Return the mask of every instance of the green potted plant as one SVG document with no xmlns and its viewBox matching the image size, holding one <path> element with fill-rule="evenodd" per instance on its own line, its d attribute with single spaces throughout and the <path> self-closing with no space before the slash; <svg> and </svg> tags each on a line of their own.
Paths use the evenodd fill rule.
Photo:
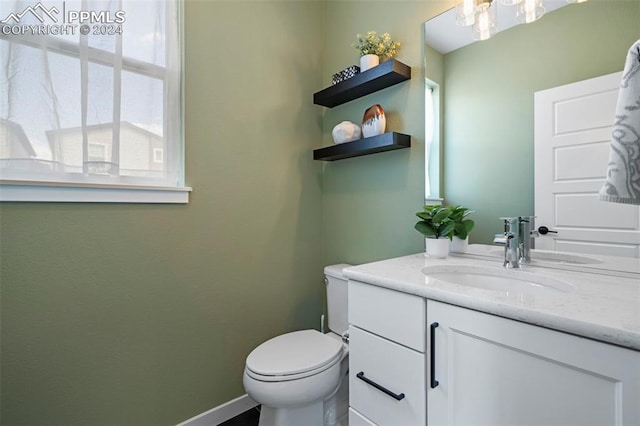
<svg viewBox="0 0 640 426">
<path fill-rule="evenodd" d="M 473 229 L 475 225 L 474 221 L 466 217 L 474 212 L 462 206 L 450 206 L 451 213 L 450 218 L 454 223 L 453 236 L 450 248 L 450 252 L 455 252 L 462 253 L 466 252 L 468 245 L 468 238 L 469 234 Z"/>
<path fill-rule="evenodd" d="M 363 37 L 360 33 L 356 35 L 356 41 L 353 45 L 360 53 L 360 70 L 363 72 L 378 65 L 381 59 L 383 61 L 392 58 L 395 54 L 401 43 L 393 41 L 388 33 L 384 33 L 379 37 L 375 31 L 368 31 Z"/>
<path fill-rule="evenodd" d="M 445 207 L 438 205 L 423 206 L 423 211 L 416 213 L 416 216 L 420 219 L 415 225 L 416 230 L 425 236 L 426 255 L 433 258 L 446 258 L 449 251 L 449 247 L 453 234 L 455 223 L 451 217 L 452 211 L 449 207 Z"/>
</svg>

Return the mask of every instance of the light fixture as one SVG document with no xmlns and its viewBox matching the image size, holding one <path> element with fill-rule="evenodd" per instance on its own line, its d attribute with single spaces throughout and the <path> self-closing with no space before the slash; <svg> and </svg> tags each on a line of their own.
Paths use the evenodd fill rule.
<svg viewBox="0 0 640 426">
<path fill-rule="evenodd" d="M 535 21 L 542 17 L 545 13 L 545 9 L 542 4 L 542 0 L 524 0 L 517 5 L 516 19 L 518 23 L 530 23 Z"/>
<path fill-rule="evenodd" d="M 457 25 L 462 26 L 469 26 L 473 24 L 475 20 L 475 15 L 476 9 L 479 3 L 479 0 L 462 0 L 456 7 L 456 21 Z"/>
<path fill-rule="evenodd" d="M 477 5 L 474 22 L 472 28 L 472 36 L 474 40 L 486 40 L 493 36 L 497 32 L 496 23 L 496 6 L 493 1 L 484 1 Z"/>
<path fill-rule="evenodd" d="M 517 23 L 531 23 L 541 18 L 545 13 L 545 8 L 543 5 L 543 0 L 460 0 L 456 6 L 456 22 L 458 26 L 472 26 L 472 36 L 474 40 L 487 40 L 497 33 L 497 3 L 508 6 L 516 6 L 515 11 L 515 19 Z M 579 3 L 583 3 L 589 0 L 565 0 L 568 4 Z M 551 11 L 559 6 L 552 6 Z"/>
</svg>

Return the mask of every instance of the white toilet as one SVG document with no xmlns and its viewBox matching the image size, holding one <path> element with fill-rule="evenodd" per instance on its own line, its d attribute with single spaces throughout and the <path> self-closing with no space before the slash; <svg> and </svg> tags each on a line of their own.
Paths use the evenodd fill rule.
<svg viewBox="0 0 640 426">
<path fill-rule="evenodd" d="M 340 264 L 325 267 L 325 280 L 327 292 L 328 321 L 330 332 L 325 334 L 315 330 L 301 330 L 274 337 L 255 348 L 247 358 L 243 378 L 244 387 L 249 396 L 262 405 L 259 426 L 348 426 L 348 344 L 342 340 L 348 329 L 347 304 L 347 282 L 341 271 L 351 265 Z"/>
</svg>

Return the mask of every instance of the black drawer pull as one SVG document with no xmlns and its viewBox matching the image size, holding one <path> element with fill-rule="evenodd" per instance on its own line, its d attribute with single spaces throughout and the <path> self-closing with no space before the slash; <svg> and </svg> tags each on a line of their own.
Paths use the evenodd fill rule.
<svg viewBox="0 0 640 426">
<path fill-rule="evenodd" d="M 397 394 L 393 392 L 380 385 L 369 379 L 364 376 L 364 372 L 360 372 L 358 373 L 357 373 L 356 377 L 362 380 L 366 383 L 372 386 L 390 396 L 399 401 L 405 398 L 405 393 Z"/>
<path fill-rule="evenodd" d="M 439 322 L 435 322 L 430 325 L 430 369 L 430 386 L 432 389 L 438 386 L 439 384 L 435 377 L 435 369 L 436 343 L 435 334 L 436 330 L 435 329 L 439 326 Z"/>
</svg>

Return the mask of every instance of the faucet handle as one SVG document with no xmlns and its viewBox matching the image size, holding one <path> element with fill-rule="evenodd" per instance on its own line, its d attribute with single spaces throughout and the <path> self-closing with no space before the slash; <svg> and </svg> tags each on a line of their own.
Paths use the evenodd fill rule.
<svg viewBox="0 0 640 426">
<path fill-rule="evenodd" d="M 504 231 L 505 235 L 508 233 L 513 233 L 517 234 L 518 230 L 519 221 L 519 217 L 500 217 L 499 219 L 504 221 Z"/>
</svg>

